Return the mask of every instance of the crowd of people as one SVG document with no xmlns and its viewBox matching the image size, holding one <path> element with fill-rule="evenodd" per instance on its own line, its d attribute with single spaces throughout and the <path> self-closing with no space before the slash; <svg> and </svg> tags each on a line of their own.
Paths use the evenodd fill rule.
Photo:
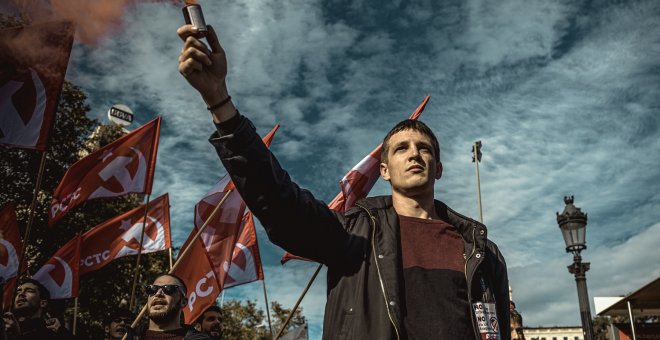
<svg viewBox="0 0 660 340">
<path fill-rule="evenodd" d="M 178 277 L 168 274 L 163 274 L 145 288 L 148 298 L 148 317 L 135 329 L 130 327 L 137 315 L 127 309 L 117 309 L 107 315 L 103 320 L 105 340 L 121 340 L 125 335 L 127 340 L 149 340 L 164 339 L 175 340 L 179 339 L 190 340 L 221 340 L 223 335 L 222 318 L 222 309 L 216 305 L 210 306 L 198 318 L 192 326 L 182 324 L 182 309 L 186 304 L 186 286 Z M 51 293 L 40 283 L 32 279 L 26 279 L 18 286 L 11 310 L 3 314 L 4 325 L 1 340 L 10 340 L 37 339 L 42 340 L 59 339 L 81 339 L 68 330 L 59 318 L 51 317 L 47 311 Z M 524 339 L 522 332 L 522 318 L 511 303 L 511 339 Z"/>
<path fill-rule="evenodd" d="M 157 277 L 153 283 L 145 286 L 145 291 L 148 295 L 147 304 L 147 317 L 134 328 L 130 326 L 136 318 L 136 314 L 126 309 L 117 309 L 104 318 L 103 323 L 106 340 L 117 340 L 126 337 L 127 340 L 218 340 L 222 338 L 222 309 L 217 306 L 211 306 L 191 325 L 184 325 L 183 320 L 183 309 L 187 304 L 186 294 L 187 288 L 181 279 L 171 274 L 164 274 Z M 50 293 L 39 281 L 27 279 L 20 282 L 16 291 L 10 310 L 3 315 L 0 340 L 48 340 L 81 339 L 64 326 L 63 320 L 49 315 L 47 311 L 50 300 Z"/>
</svg>

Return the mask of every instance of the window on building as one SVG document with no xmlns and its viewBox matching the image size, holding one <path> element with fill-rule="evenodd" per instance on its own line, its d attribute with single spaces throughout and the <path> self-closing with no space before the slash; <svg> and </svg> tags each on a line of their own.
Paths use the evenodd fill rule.
<svg viewBox="0 0 660 340">
<path fill-rule="evenodd" d="M 568 337 L 566 336 L 562 338 L 564 339 L 562 340 L 568 340 Z"/>
</svg>

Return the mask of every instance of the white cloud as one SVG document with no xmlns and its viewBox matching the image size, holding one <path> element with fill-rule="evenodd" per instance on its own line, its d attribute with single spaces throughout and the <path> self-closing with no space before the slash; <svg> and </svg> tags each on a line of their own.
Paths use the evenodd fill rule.
<svg viewBox="0 0 660 340">
<path fill-rule="evenodd" d="M 518 310 L 522 313 L 526 326 L 581 325 L 577 296 L 577 290 L 573 275 L 565 268 L 573 261 L 569 253 L 561 257 L 548 258 L 541 264 L 525 264 L 509 268 L 510 281 Z M 602 246 L 583 251 L 583 261 L 591 263 L 590 269 L 586 274 L 589 297 L 593 312 L 593 296 L 616 296 L 629 294 L 660 276 L 660 269 L 656 264 L 660 262 L 660 253 L 653 250 L 660 241 L 660 222 L 652 226 L 621 244 L 613 247 Z"/>
<path fill-rule="evenodd" d="M 535 57 L 549 57 L 554 43 L 567 25 L 568 16 L 574 11 L 569 2 L 528 1 L 518 0 L 507 1 L 495 3 L 487 1 L 470 1 L 466 29 L 464 33 L 465 45 L 469 51 L 468 59 L 481 67 L 487 68 L 501 64 L 511 64 Z"/>
</svg>

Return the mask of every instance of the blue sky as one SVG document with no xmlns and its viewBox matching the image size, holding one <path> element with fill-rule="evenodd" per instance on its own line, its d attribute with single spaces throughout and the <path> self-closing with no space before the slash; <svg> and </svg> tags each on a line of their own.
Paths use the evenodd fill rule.
<svg viewBox="0 0 660 340">
<path fill-rule="evenodd" d="M 339 191 L 338 179 L 378 144 L 390 127 L 407 116 L 428 93 L 432 97 L 421 119 L 432 127 L 440 139 L 445 173 L 436 186 L 436 197 L 465 214 L 477 217 L 474 168 L 469 151 L 474 140 L 483 141 L 483 158 L 480 167 L 484 220 L 507 260 L 513 297 L 528 326 L 580 325 L 575 282 L 565 267 L 571 263 L 555 219 L 564 208 L 563 195 L 575 195 L 575 204 L 589 214 L 585 260 L 592 263 L 587 278 L 590 297 L 625 295 L 660 276 L 660 98 L 660 3 L 656 1 L 472 1 L 293 1 L 238 0 L 230 1 L 201 1 L 207 22 L 215 26 L 229 57 L 229 90 L 241 112 L 252 119 L 262 135 L 278 122 L 281 126 L 271 148 L 296 181 L 327 202 Z M 134 109 L 137 123 L 145 123 L 157 115 L 164 116 L 153 195 L 170 192 L 175 245 L 180 245 L 191 230 L 194 204 L 225 172 L 206 138 L 214 129 L 201 97 L 178 75 L 176 61 L 182 45 L 174 32 L 183 20 L 179 7 L 161 2 L 126 6 L 120 23 L 93 45 L 75 45 L 66 77 L 88 92 L 92 117 L 103 119 L 110 105 L 123 102 Z M 283 250 L 270 244 L 262 230 L 258 230 L 270 298 L 291 307 L 316 266 L 306 263 L 278 264 Z M 325 298 L 325 272 L 321 274 L 302 304 L 313 338 L 320 338 Z M 251 298 L 263 303 L 260 282 L 227 290 L 225 299 Z M 388 194 L 388 184 L 380 180 L 371 194 Z"/>
</svg>

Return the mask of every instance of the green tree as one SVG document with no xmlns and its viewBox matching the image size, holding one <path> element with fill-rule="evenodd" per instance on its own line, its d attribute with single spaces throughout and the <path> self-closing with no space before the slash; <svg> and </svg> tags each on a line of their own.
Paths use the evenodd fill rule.
<svg viewBox="0 0 660 340">
<path fill-rule="evenodd" d="M 244 302 L 236 300 L 231 300 L 224 303 L 222 307 L 223 313 L 223 336 L 228 339 L 265 340 L 273 339 L 271 337 L 267 319 L 265 313 L 262 309 L 256 307 L 256 302 L 249 300 Z M 275 336 L 284 323 L 290 312 L 290 309 L 285 309 L 278 302 L 274 301 L 271 304 L 271 312 L 273 336 Z M 294 315 L 283 335 L 287 333 L 294 328 L 305 323 L 305 318 L 302 314 L 302 310 L 299 308 Z"/>
<path fill-rule="evenodd" d="M 609 340 L 608 333 L 609 318 L 604 316 L 598 316 L 593 319 L 593 323 L 594 335 L 595 340 Z"/>
<path fill-rule="evenodd" d="M 291 311 L 291 309 L 287 309 L 283 308 L 281 304 L 274 300 L 271 304 L 271 316 L 273 324 L 273 331 L 276 335 L 283 326 Z M 302 314 L 302 309 L 300 306 L 296 311 L 286 328 L 282 335 L 286 334 L 290 331 L 305 323 L 306 321 L 305 317 Z"/>
<path fill-rule="evenodd" d="M 610 324 L 629 324 L 630 322 L 629 317 L 622 315 L 610 317 L 606 316 L 598 316 L 593 319 L 594 337 L 597 340 L 610 340 L 608 328 Z M 660 322 L 660 316 L 642 316 L 640 317 L 635 317 L 635 324 L 643 324 L 656 323 Z"/>
</svg>

